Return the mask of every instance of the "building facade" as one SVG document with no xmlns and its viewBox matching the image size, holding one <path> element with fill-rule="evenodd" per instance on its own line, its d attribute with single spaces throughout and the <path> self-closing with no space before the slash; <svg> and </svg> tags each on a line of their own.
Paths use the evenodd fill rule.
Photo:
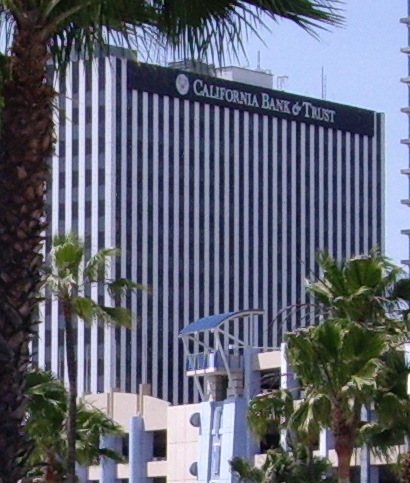
<svg viewBox="0 0 410 483">
<path fill-rule="evenodd" d="M 366 252 L 376 245 L 383 247 L 383 187 L 384 141 L 383 117 L 380 113 L 247 84 L 244 72 L 240 72 L 242 83 L 226 79 L 229 69 L 223 69 L 223 79 L 170 68 L 136 64 L 125 51 L 111 52 L 111 56 L 101 56 L 92 64 L 81 60 L 72 62 L 65 78 L 57 80 L 56 90 L 60 93 L 56 115 L 58 141 L 49 192 L 51 232 L 77 231 L 89 250 L 116 245 L 123 253 L 111 272 L 151 286 L 152 294 L 144 292 L 128 295 L 126 302 L 138 317 L 132 330 L 78 326 L 79 392 L 136 391 L 140 383 L 150 383 L 153 395 L 175 403 L 199 400 L 191 381 L 184 376 L 183 349 L 177 335 L 186 324 L 202 316 L 250 307 L 264 310 L 265 315 L 257 336 L 257 347 L 279 346 L 284 330 L 312 322 L 304 290 L 304 279 L 317 272 L 316 251 L 323 248 L 339 259 Z M 38 349 L 39 363 L 64 377 L 63 329 L 57 302 L 46 304 Z M 93 287 L 93 295 L 109 304 L 105 292 Z"/>
</svg>

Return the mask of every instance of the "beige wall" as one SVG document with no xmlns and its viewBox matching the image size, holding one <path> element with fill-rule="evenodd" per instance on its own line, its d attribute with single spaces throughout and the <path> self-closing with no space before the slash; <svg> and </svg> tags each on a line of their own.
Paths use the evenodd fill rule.
<svg viewBox="0 0 410 483">
<path fill-rule="evenodd" d="M 258 371 L 263 370 L 267 370 L 281 367 L 281 354 L 279 350 L 273 350 L 275 351 L 264 352 L 253 355 L 253 370 Z"/>
<path fill-rule="evenodd" d="M 139 414 L 143 414 L 144 420 L 145 430 L 148 431 L 162 430 L 167 429 L 167 410 L 171 403 L 149 396 L 145 395 L 141 397 L 136 394 L 114 392 L 110 393 L 87 395 L 85 398 L 86 401 L 110 415 L 113 420 L 122 426 L 125 432 L 129 432 L 130 418 Z"/>
<path fill-rule="evenodd" d="M 191 404 L 193 405 L 175 406 L 168 407 L 168 434 L 167 457 L 167 483 L 175 482 L 182 483 L 193 483 L 197 481 L 196 478 L 189 473 L 189 467 L 193 462 L 198 461 L 199 451 L 198 447 L 199 429 L 192 426 L 189 421 L 191 415 L 196 412 L 200 412 L 200 404 Z"/>
<path fill-rule="evenodd" d="M 167 411 L 170 404 L 166 401 L 155 398 L 151 396 L 143 396 L 142 412 L 144 419 L 144 427 L 146 431 L 152 431 L 163 430 L 167 429 Z"/>
</svg>

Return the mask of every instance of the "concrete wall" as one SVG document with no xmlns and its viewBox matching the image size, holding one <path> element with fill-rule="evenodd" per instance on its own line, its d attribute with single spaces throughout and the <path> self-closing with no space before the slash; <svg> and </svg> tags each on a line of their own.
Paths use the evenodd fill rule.
<svg viewBox="0 0 410 483">
<path fill-rule="evenodd" d="M 199 447 L 198 442 L 200 429 L 191 425 L 190 418 L 192 414 L 200 412 L 200 404 L 193 404 L 181 406 L 169 406 L 168 411 L 167 456 L 167 483 L 192 483 L 197 482 L 196 477 L 190 474 L 189 469 L 192 463 L 197 462 L 199 458 Z"/>
</svg>

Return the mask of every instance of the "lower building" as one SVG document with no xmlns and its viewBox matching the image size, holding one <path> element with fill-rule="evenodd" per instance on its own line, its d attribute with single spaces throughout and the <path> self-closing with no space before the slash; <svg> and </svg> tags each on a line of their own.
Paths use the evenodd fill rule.
<svg viewBox="0 0 410 483">
<path fill-rule="evenodd" d="M 174 406 L 149 394 L 149 386 L 140 386 L 139 395 L 118 392 L 88 396 L 88 400 L 101 409 L 106 410 L 115 421 L 123 426 L 126 438 L 109 437 L 104 439 L 104 444 L 123 453 L 129 459 L 127 464 L 116 464 L 110 460 L 103 461 L 99 467 L 79 469 L 79 479 L 81 483 L 98 481 L 102 483 L 232 483 L 236 480 L 230 469 L 229 461 L 236 456 L 245 457 L 257 466 L 262 465 L 266 457 L 266 448 L 279 444 L 284 435 L 271 433 L 267 439 L 269 446 L 256 440 L 246 425 L 246 412 L 250 399 L 261 392 L 281 387 L 297 389 L 293 375 L 284 355 L 284 346 L 267 350 L 253 347 L 245 341 L 239 341 L 227 327 L 234 320 L 240 318 L 250 325 L 260 315 L 259 311 L 223 314 L 204 318 L 187 326 L 181 333 L 187 355 L 186 374 L 194 379 L 203 400 L 199 403 Z M 353 475 L 351 483 L 394 483 L 396 479 L 383 459 L 373 456 L 368 448 L 356 448 L 352 458 Z M 330 432 L 322 430 L 316 454 L 327 458 L 336 467 L 336 456 Z M 407 450 L 404 445 L 393 448 L 397 455 Z"/>
</svg>

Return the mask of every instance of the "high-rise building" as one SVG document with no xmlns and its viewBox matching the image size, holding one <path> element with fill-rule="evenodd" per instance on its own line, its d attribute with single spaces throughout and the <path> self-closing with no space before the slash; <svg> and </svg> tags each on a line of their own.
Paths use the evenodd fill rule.
<svg viewBox="0 0 410 483">
<path fill-rule="evenodd" d="M 139 317 L 133 330 L 78 326 L 79 391 L 106 392 L 114 387 L 135 393 L 140 383 L 152 384 L 152 395 L 174 402 L 196 399 L 192 386 L 184 374 L 183 349 L 177 335 L 186 324 L 205 315 L 241 309 L 262 309 L 266 312 L 256 345 L 277 346 L 285 329 L 309 322 L 303 280 L 316 271 L 315 254 L 319 247 L 340 258 L 362 253 L 377 245 L 383 247 L 383 191 L 384 137 L 383 114 L 272 89 L 271 74 L 235 68 L 211 69 L 212 77 L 191 71 L 135 63 L 125 51 L 111 52 L 110 56 L 100 56 L 92 65 L 81 60 L 72 62 L 65 78 L 57 81 L 58 107 L 56 114 L 58 144 L 52 167 L 52 183 L 49 191 L 51 232 L 74 230 L 85 240 L 88 250 L 115 245 L 123 251 L 114 271 L 117 276 L 124 276 L 151 286 L 153 295 L 144 292 L 128 296 L 127 303 Z M 45 307 L 45 324 L 40 325 L 39 363 L 64 376 L 63 331 L 56 302 Z M 281 310 L 297 304 L 300 310 L 290 315 Z M 93 294 L 103 300 L 107 296 L 95 287 Z"/>
</svg>

